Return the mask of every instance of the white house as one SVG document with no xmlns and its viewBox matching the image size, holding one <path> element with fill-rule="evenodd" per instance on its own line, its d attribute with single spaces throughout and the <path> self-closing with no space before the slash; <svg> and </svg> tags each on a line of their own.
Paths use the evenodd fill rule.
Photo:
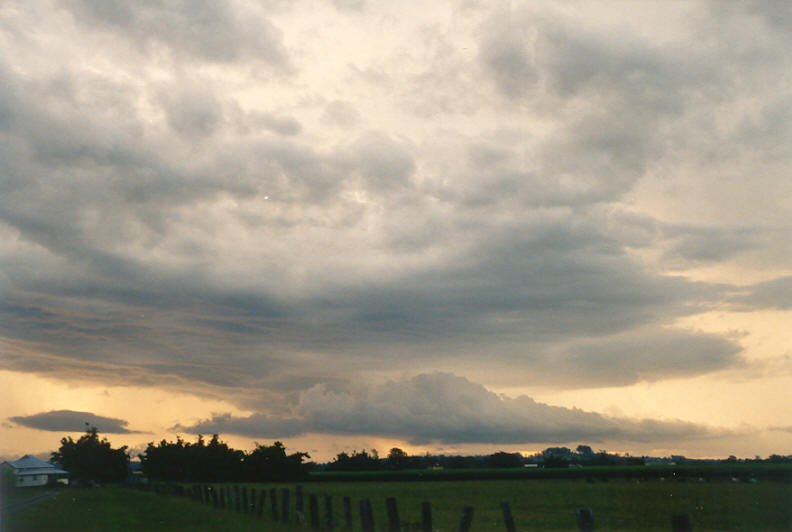
<svg viewBox="0 0 792 532">
<path fill-rule="evenodd" d="M 68 472 L 58 468 L 52 464 L 43 461 L 30 455 L 26 455 L 15 461 L 2 462 L 2 467 L 11 469 L 16 477 L 16 487 L 22 487 L 42 486 L 52 483 L 59 483 L 68 484 Z"/>
</svg>

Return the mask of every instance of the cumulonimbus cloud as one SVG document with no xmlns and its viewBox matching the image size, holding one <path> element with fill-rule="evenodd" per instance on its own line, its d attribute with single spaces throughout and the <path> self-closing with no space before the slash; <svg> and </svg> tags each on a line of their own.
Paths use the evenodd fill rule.
<svg viewBox="0 0 792 532">
<path fill-rule="evenodd" d="M 452 374 L 435 372 L 392 381 L 353 392 L 336 392 L 321 384 L 302 393 L 298 404 L 290 416 L 257 414 L 246 417 L 236 417 L 229 414 L 217 414 L 211 418 L 189 426 L 178 425 L 173 429 L 193 433 L 231 433 L 254 437 L 282 438 L 306 433 L 371 435 L 400 438 L 415 444 L 430 443 L 522 443 L 588 441 L 611 439 L 641 442 L 706 438 L 725 434 L 722 430 L 682 421 L 636 420 L 610 417 L 578 409 L 553 406 L 537 402 L 526 396 L 511 398 L 493 393 L 481 385 Z"/>
</svg>

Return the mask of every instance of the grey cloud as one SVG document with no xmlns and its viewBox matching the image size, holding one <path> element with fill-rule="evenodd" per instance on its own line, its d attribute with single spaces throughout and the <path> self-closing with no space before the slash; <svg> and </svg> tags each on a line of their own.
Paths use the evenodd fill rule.
<svg viewBox="0 0 792 532">
<path fill-rule="evenodd" d="M 664 253 L 664 259 L 670 261 L 712 262 L 724 260 L 746 251 L 759 247 L 763 244 L 764 236 L 760 228 L 735 227 L 731 228 L 699 227 L 668 227 L 664 232 L 671 243 L 671 247 Z"/>
<path fill-rule="evenodd" d="M 752 18 L 759 20 L 764 28 L 775 31 L 782 37 L 788 39 L 789 35 L 786 29 L 792 21 L 792 8 L 784 2 L 769 2 L 761 0 L 750 0 L 733 4 L 714 1 L 707 2 L 708 15 L 713 17 L 718 23 L 740 24 L 744 31 L 750 32 L 753 28 L 750 23 Z"/>
<path fill-rule="evenodd" d="M 55 361 L 13 358 L 13 366 L 32 368 L 89 366 L 86 373 L 112 375 L 136 359 L 139 381 L 178 378 L 225 388 L 235 383 L 250 389 L 276 385 L 278 372 L 293 369 L 287 355 L 311 349 L 325 357 L 351 357 L 363 368 L 373 368 L 397 353 L 423 365 L 431 359 L 474 358 L 482 346 L 498 344 L 494 357 L 527 368 L 540 357 L 529 354 L 534 344 L 587 335 L 606 335 L 691 312 L 690 301 L 715 298 L 717 288 L 649 274 L 625 255 L 622 243 L 589 214 L 572 215 L 567 211 L 525 210 L 530 203 L 507 183 L 502 187 L 487 183 L 477 192 L 484 201 L 470 201 L 458 212 L 441 209 L 409 189 L 415 165 L 409 146 L 384 134 L 366 134 L 339 153 L 324 153 L 288 139 L 262 138 L 234 142 L 232 151 L 185 160 L 177 145 L 166 141 L 169 151 L 137 142 L 133 128 L 108 140 L 103 129 L 90 124 L 76 136 L 46 108 L 36 110 L 23 82 L 11 75 L 5 79 L 18 87 L 5 95 L 9 117 L 27 126 L 8 131 L 13 145 L 24 149 L 6 151 L 8 193 L 1 202 L 0 216 L 26 240 L 44 246 L 30 255 L 6 257 L 5 270 L 14 304 L 2 309 L 12 326 L 5 333 L 21 341 L 42 343 L 62 356 Z M 216 259 L 212 228 L 191 225 L 180 209 L 223 195 L 244 199 L 269 195 L 285 209 L 295 206 L 292 218 L 266 217 L 260 228 L 282 240 L 332 218 L 331 200 L 341 210 L 355 211 L 337 200 L 350 174 L 361 176 L 371 195 L 390 207 L 380 221 L 387 230 L 381 242 L 389 259 L 435 249 L 443 259 L 363 279 L 345 271 L 346 260 L 328 269 L 322 261 L 303 263 L 300 269 L 328 282 L 321 289 L 296 298 L 288 294 L 296 259 L 290 251 L 248 271 L 247 281 L 235 286 L 204 263 Z M 180 255 L 189 259 L 187 267 L 115 251 L 116 246 L 140 237 L 150 246 L 163 245 L 178 228 L 192 227 L 204 240 Z M 478 171 L 493 169 L 508 177 L 513 153 L 479 144 L 469 149 Z M 487 204 L 520 213 L 504 224 L 491 219 Z M 530 181 L 512 185 L 529 196 L 538 193 Z M 228 363 L 221 369 L 213 362 L 214 352 L 228 353 Z M 104 303 L 93 308 L 85 303 L 85 295 Z M 395 188 L 409 201 L 388 198 Z M 325 207 L 320 216 L 310 214 L 313 204 Z M 445 256 L 444 247 L 460 245 L 459 249 Z M 335 377 L 329 369 L 315 380 Z M 147 320 L 128 319 L 145 311 Z M 43 305 L 34 295 L 51 299 Z"/>
<path fill-rule="evenodd" d="M 660 44 L 628 31 L 604 31 L 551 12 L 537 12 L 526 9 L 496 15 L 485 25 L 480 38 L 481 59 L 486 77 L 492 80 L 499 94 L 509 101 L 542 116 L 565 116 L 558 127 L 540 143 L 534 143 L 532 166 L 499 171 L 492 189 L 506 196 L 531 197 L 539 204 L 587 204 L 614 201 L 630 191 L 636 182 L 665 158 L 686 147 L 675 139 L 689 137 L 681 118 L 700 109 L 702 98 L 712 102 L 726 100 L 733 92 L 734 77 L 712 60 L 712 51 L 703 47 L 691 50 L 677 42 Z"/>
<path fill-rule="evenodd" d="M 453 39 L 438 38 L 414 84 L 386 68 L 351 67 L 350 92 L 328 92 L 328 97 L 357 97 L 362 77 L 397 99 L 419 87 L 433 108 L 470 112 L 469 130 L 447 136 L 432 122 L 427 139 L 419 126 L 405 139 L 395 129 L 350 137 L 333 148 L 321 144 L 326 133 L 289 117 L 321 113 L 320 124 L 352 129 L 362 118 L 352 105 L 337 100 L 318 110 L 300 94 L 265 111 L 245 113 L 214 74 L 243 58 L 245 66 L 258 57 L 282 70 L 288 62 L 277 29 L 226 4 L 94 2 L 66 3 L 85 31 L 118 34 L 153 54 L 135 59 L 136 82 L 119 81 L 121 74 L 73 64 L 41 72 L 24 64 L 25 54 L 0 56 L 0 210 L 3 367 L 55 376 L 154 385 L 225 396 L 244 405 L 286 404 L 314 385 L 386 371 L 406 361 L 417 371 L 452 366 L 470 368 L 487 354 L 488 382 L 546 380 L 559 387 L 602 386 L 705 373 L 740 364 L 735 345 L 719 337 L 660 329 L 679 317 L 717 307 L 734 288 L 660 275 L 630 255 L 631 249 L 665 245 L 669 261 L 708 262 L 734 257 L 754 245 L 754 232 L 690 227 L 672 229 L 642 213 L 613 212 L 617 202 L 649 171 L 661 176 L 685 163 L 689 147 L 712 133 L 713 103 L 729 102 L 739 78 L 716 64 L 701 65 L 705 55 L 651 43 L 627 33 L 576 32 L 572 21 L 536 24 L 536 49 L 527 19 L 479 35 L 480 64 L 503 98 L 494 98 Z M 752 120 L 738 120 L 737 134 L 756 138 L 755 153 L 787 129 L 772 114 L 785 109 L 782 97 Z M 787 307 L 786 279 L 754 287 L 741 301 Z M 269 415 L 255 422 L 294 432 L 294 424 Z M 147 85 L 148 69 L 170 73 L 168 85 Z M 267 80 L 275 94 L 296 88 L 277 78 Z M 523 86 L 531 88 L 533 99 L 516 97 Z M 169 54 L 186 69 L 170 71 Z M 114 59 L 113 51 L 95 50 L 105 60 Z M 224 63 L 196 65 L 193 60 Z"/>
<path fill-rule="evenodd" d="M 249 119 L 253 124 L 275 132 L 279 134 L 289 136 L 299 134 L 302 128 L 301 124 L 293 117 L 283 116 L 267 113 L 253 113 Z"/>
<path fill-rule="evenodd" d="M 365 6 L 365 0 L 332 0 L 335 7 L 340 10 L 347 11 L 347 10 L 358 11 L 362 10 Z"/>
<path fill-rule="evenodd" d="M 268 139 L 239 142 L 233 154 L 222 151 L 197 157 L 187 156 L 193 148 L 186 138 L 157 137 L 141 140 L 139 123 L 120 123 L 111 128 L 100 119 L 94 119 L 90 102 L 62 110 L 35 103 L 40 99 L 49 104 L 59 89 L 42 87 L 9 72 L 0 97 L 0 108 L 7 117 L 3 153 L 6 168 L 2 178 L 7 192 L 3 199 L 0 217 L 27 237 L 58 254 L 103 267 L 106 272 L 122 272 L 139 267 L 135 258 L 117 256 L 106 244 L 143 236 L 159 240 L 168 234 L 168 222 L 180 216 L 178 208 L 222 193 L 245 197 L 270 195 L 284 201 L 323 200 L 340 184 L 348 164 L 338 157 L 316 152 L 311 146 Z M 180 132 L 200 136 L 212 133 L 224 118 L 212 93 L 185 87 L 163 95 L 170 123 Z M 264 116 L 268 126 L 290 135 L 300 125 L 281 117 Z M 124 118 L 134 114 L 134 104 Z M 136 234 L 135 226 L 145 229 Z"/>
<path fill-rule="evenodd" d="M 617 336 L 583 340 L 551 349 L 542 362 L 542 372 L 548 386 L 557 378 L 568 386 L 575 381 L 582 387 L 630 385 L 640 381 L 653 381 L 697 375 L 741 366 L 744 362 L 738 357 L 742 347 L 732 341 L 719 335 L 668 328 L 664 329 L 634 330 Z"/>
<path fill-rule="evenodd" d="M 479 44 L 479 60 L 486 72 L 492 76 L 499 91 L 508 98 L 520 98 L 531 92 L 539 79 L 539 73 L 533 61 L 530 36 L 526 30 L 525 25 L 512 22 L 508 16 L 500 15 L 495 20 L 490 22 L 483 39 Z"/>
<path fill-rule="evenodd" d="M 350 127 L 356 124 L 360 121 L 360 115 L 356 108 L 348 102 L 336 100 L 328 104 L 325 108 L 321 117 L 322 122 L 326 124 L 342 127 Z"/>
<path fill-rule="evenodd" d="M 189 426 L 177 425 L 171 428 L 172 431 L 205 434 L 234 434 L 264 438 L 285 438 L 295 436 L 305 432 L 303 424 L 301 420 L 268 416 L 264 414 L 254 414 L 245 418 L 234 417 L 230 414 L 216 414 L 210 419 L 204 420 Z"/>
<path fill-rule="evenodd" d="M 766 102 L 757 113 L 752 113 L 744 118 L 728 140 L 730 145 L 749 156 L 754 156 L 758 150 L 761 154 L 761 159 L 767 161 L 778 161 L 784 163 L 790 155 L 791 150 L 789 146 L 792 141 L 792 104 L 787 97 L 782 97 L 777 100 Z"/>
<path fill-rule="evenodd" d="M 445 373 L 431 373 L 389 382 L 354 392 L 333 392 L 319 385 L 302 393 L 292 417 L 275 418 L 257 414 L 242 418 L 222 414 L 181 430 L 194 433 L 229 432 L 254 437 L 288 436 L 306 433 L 333 434 L 361 434 L 401 438 L 415 444 L 438 443 L 538 443 L 542 442 L 597 441 L 609 438 L 640 442 L 702 438 L 720 435 L 723 431 L 695 424 L 675 421 L 634 420 L 608 417 L 587 411 L 545 405 L 525 396 L 514 398 L 500 396 L 464 378 Z"/>
<path fill-rule="evenodd" d="M 100 433 L 123 434 L 137 433 L 127 428 L 128 422 L 122 419 L 106 417 L 87 412 L 67 410 L 57 410 L 26 416 L 15 416 L 8 419 L 19 425 L 38 430 L 60 432 L 84 432 L 88 426 L 96 427 Z"/>
<path fill-rule="evenodd" d="M 231 62 L 241 58 L 261 60 L 280 71 L 289 72 L 292 68 L 288 55 L 282 43 L 281 32 L 267 20 L 251 10 L 226 2 L 201 1 L 197 2 L 181 0 L 173 1 L 152 0 L 147 2 L 130 4 L 121 0 L 70 0 L 62 3 L 85 28 L 112 31 L 116 36 L 120 32 L 137 44 L 144 43 L 154 54 L 160 45 L 180 56 L 215 62 Z"/>
<path fill-rule="evenodd" d="M 767 308 L 784 309 L 792 309 L 792 276 L 785 276 L 753 285 L 744 289 L 742 294 L 735 295 L 732 299 L 733 302 L 745 309 Z"/>
<path fill-rule="evenodd" d="M 216 130 L 223 120 L 223 112 L 220 104 L 211 92 L 197 83 L 189 85 L 175 85 L 164 87 L 159 91 L 159 99 L 170 125 L 176 133 L 193 137 L 204 137 L 210 135 Z"/>
<path fill-rule="evenodd" d="M 185 276 L 178 270 L 158 272 L 151 266 L 109 263 L 126 270 L 129 279 L 72 276 L 73 288 L 40 279 L 28 279 L 27 268 L 10 272 L 15 284 L 33 292 L 60 294 L 60 303 L 41 304 L 20 293 L 0 310 L 9 326 L 5 334 L 18 340 L 52 346 L 73 363 L 105 364 L 94 368 L 111 378 L 131 360 L 152 379 L 181 378 L 218 387 L 272 388 L 285 373 L 300 370 L 299 352 L 315 352 L 318 360 L 345 361 L 363 371 L 372 371 L 395 355 L 419 368 L 452 362 L 475 365 L 484 350 L 516 379 L 536 379 L 535 366 L 542 364 L 544 380 L 564 386 L 596 386 L 707 372 L 734 364 L 733 346 L 710 337 L 679 333 L 674 337 L 653 336 L 659 345 L 646 347 L 639 338 L 628 336 L 612 344 L 584 343 L 561 364 L 553 364 L 546 354 L 548 344 L 589 336 L 608 336 L 698 310 L 690 301 L 713 299 L 717 293 L 710 286 L 648 275 L 627 259 L 617 242 L 609 239 L 585 218 L 571 219 L 564 216 L 554 221 L 542 219 L 508 228 L 481 228 L 480 240 L 451 264 L 445 262 L 390 280 L 386 278 L 370 281 L 332 277 L 333 283 L 310 297 L 284 299 L 261 282 L 245 294 L 217 284 L 210 274 Z M 35 364 L 36 354 L 7 361 L 16 367 L 56 367 L 66 365 L 64 357 Z M 340 365 L 319 364 L 325 368 L 312 377 L 318 381 L 341 376 Z M 106 301 L 93 307 L 79 300 L 84 293 Z M 227 354 L 222 368 L 213 360 L 217 351 Z M 629 348 L 630 344 L 643 348 L 638 357 Z M 610 369 L 599 369 L 597 360 Z"/>
<path fill-rule="evenodd" d="M 383 133 L 375 132 L 369 132 L 359 137 L 352 146 L 352 151 L 359 164 L 360 171 L 367 185 L 375 190 L 387 190 L 404 186 L 415 169 L 415 163 L 404 142 L 400 142 Z"/>
</svg>

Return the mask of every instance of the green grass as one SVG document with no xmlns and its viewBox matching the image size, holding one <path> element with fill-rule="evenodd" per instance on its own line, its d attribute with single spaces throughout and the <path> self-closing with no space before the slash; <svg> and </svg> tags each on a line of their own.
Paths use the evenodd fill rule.
<svg viewBox="0 0 792 532">
<path fill-rule="evenodd" d="M 392 482 L 309 482 L 304 484 L 306 515 L 308 510 L 308 494 L 319 494 L 320 517 L 324 515 L 324 493 L 332 495 L 336 529 L 342 530 L 343 521 L 341 497 L 347 495 L 353 499 L 354 530 L 360 530 L 359 500 L 369 498 L 374 508 L 377 530 L 386 530 L 385 498 L 396 497 L 402 523 L 420 523 L 420 502 L 431 501 L 435 531 L 456 531 L 464 505 L 474 506 L 473 530 L 504 530 L 499 503 L 506 500 L 510 503 L 518 530 L 576 530 L 575 509 L 584 506 L 592 507 L 597 530 L 670 530 L 671 515 L 687 512 L 696 531 L 719 530 L 792 530 L 792 484 L 783 482 L 736 483 L 725 481 L 699 483 L 695 482 L 615 480 L 591 483 L 584 480 L 545 479 L 541 480 L 519 480 Z M 94 489 L 65 489 L 54 499 L 43 502 L 8 518 L 5 531 L 147 530 L 286 530 L 270 520 L 268 499 L 264 521 L 209 507 L 186 499 L 117 487 L 105 487 Z M 279 496 L 283 487 L 294 488 L 294 484 L 247 484 L 257 489 L 277 487 Z M 292 510 L 295 497 L 291 491 Z"/>
<path fill-rule="evenodd" d="M 593 477 L 598 478 L 657 479 L 661 477 L 679 477 L 715 479 L 746 478 L 754 477 L 759 479 L 792 481 L 792 464 L 765 464 L 739 463 L 731 464 L 718 463 L 712 464 L 629 466 L 590 466 L 579 468 L 521 468 L 499 469 L 490 468 L 430 470 L 424 469 L 385 471 L 328 471 L 310 473 L 312 480 L 358 481 L 446 480 L 543 479 L 553 478 L 566 479 Z"/>
<path fill-rule="evenodd" d="M 70 488 L 61 490 L 57 497 L 37 504 L 5 518 L 3 532 L 46 531 L 243 531 L 261 531 L 262 523 L 245 516 L 212 508 L 184 499 L 116 486 L 106 486 L 92 489 Z"/>
<path fill-rule="evenodd" d="M 597 528 L 605 530 L 669 530 L 672 514 L 687 512 L 696 530 L 792 530 L 792 484 L 774 482 L 752 484 L 727 482 L 697 483 L 666 481 L 641 482 L 621 480 L 591 483 L 581 480 L 509 480 L 455 482 L 355 483 L 311 483 L 305 485 L 306 493 L 328 493 L 334 496 L 336 522 L 340 522 L 340 496 L 349 494 L 356 503 L 362 498 L 369 498 L 374 506 L 375 520 L 381 529 L 387 523 L 384 500 L 389 496 L 397 497 L 401 521 L 420 523 L 420 502 L 431 500 L 435 529 L 448 531 L 455 530 L 459 523 L 462 507 L 469 505 L 475 508 L 473 524 L 475 530 L 504 530 L 499 502 L 509 501 L 518 530 L 576 530 L 575 510 L 585 505 L 593 509 Z M 357 515 L 356 505 L 352 511 Z"/>
<path fill-rule="evenodd" d="M 43 486 L 43 487 L 8 488 L 0 492 L 0 507 L 12 503 L 29 499 L 53 490 L 55 488 Z"/>
</svg>

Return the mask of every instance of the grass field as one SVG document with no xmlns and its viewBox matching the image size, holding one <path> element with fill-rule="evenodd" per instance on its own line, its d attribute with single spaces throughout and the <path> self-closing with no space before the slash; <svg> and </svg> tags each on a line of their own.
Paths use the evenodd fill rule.
<svg viewBox="0 0 792 532">
<path fill-rule="evenodd" d="M 482 468 L 468 469 L 422 469 L 362 471 L 329 471 L 314 472 L 310 473 L 312 480 L 344 481 L 463 480 L 528 479 L 619 478 L 644 480 L 664 478 L 685 478 L 714 480 L 747 479 L 792 481 L 792 464 L 744 463 L 713 463 L 706 464 L 670 465 L 662 464 L 647 466 L 643 465 L 627 466 L 589 466 L 581 468 L 519 468 L 497 469 Z"/>
<path fill-rule="evenodd" d="M 420 502 L 431 501 L 435 531 L 451 531 L 457 528 L 463 506 L 474 506 L 473 530 L 505 530 L 499 507 L 501 500 L 510 502 L 518 530 L 576 530 L 575 509 L 584 506 L 592 507 L 597 530 L 670 530 L 671 515 L 678 513 L 689 514 L 694 530 L 792 530 L 792 484 L 779 482 L 737 483 L 615 480 L 591 483 L 584 480 L 551 479 L 547 480 L 509 480 L 421 482 L 312 482 L 305 484 L 306 506 L 308 494 L 330 494 L 333 500 L 336 528 L 342 530 L 341 496 L 352 497 L 355 530 L 359 530 L 358 501 L 368 497 L 373 505 L 377 530 L 386 530 L 385 498 L 396 497 L 401 521 L 416 526 L 420 521 Z M 182 498 L 111 486 L 94 489 L 65 489 L 54 499 L 42 502 L 6 519 L 4 531 L 153 530 L 240 531 L 289 529 L 273 522 L 267 511 L 263 521 L 226 510 L 220 510 Z M 248 485 L 252 488 L 290 487 L 294 485 Z M 324 513 L 323 500 L 320 496 L 320 514 Z"/>
<path fill-rule="evenodd" d="M 263 523 L 228 511 L 223 512 L 188 500 L 116 486 L 89 489 L 71 488 L 61 489 L 57 497 L 37 504 L 7 517 L 2 516 L 1 532 L 46 531 L 131 531 L 261 531 Z"/>
</svg>

